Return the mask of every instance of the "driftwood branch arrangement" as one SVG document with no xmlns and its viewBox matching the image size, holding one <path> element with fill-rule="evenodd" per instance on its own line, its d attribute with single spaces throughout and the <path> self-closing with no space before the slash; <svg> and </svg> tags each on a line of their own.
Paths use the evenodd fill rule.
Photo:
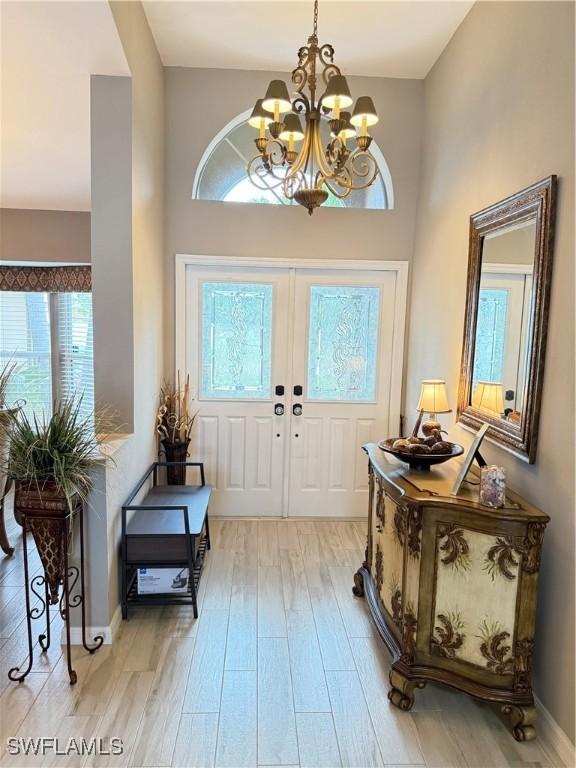
<svg viewBox="0 0 576 768">
<path fill-rule="evenodd" d="M 178 372 L 176 386 L 164 381 L 160 392 L 160 400 L 156 420 L 156 430 L 161 440 L 172 443 L 189 441 L 197 412 L 191 413 L 189 409 L 190 397 L 189 374 L 186 378 L 186 383 L 182 389 L 180 381 L 180 372 Z"/>
</svg>

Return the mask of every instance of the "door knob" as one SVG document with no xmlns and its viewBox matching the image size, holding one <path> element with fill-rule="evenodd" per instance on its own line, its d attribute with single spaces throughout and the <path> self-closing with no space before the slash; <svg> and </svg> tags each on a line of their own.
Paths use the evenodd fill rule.
<svg viewBox="0 0 576 768">
<path fill-rule="evenodd" d="M 295 403 L 293 406 L 292 411 L 295 416 L 301 416 L 302 414 L 302 405 L 299 403 Z"/>
<path fill-rule="evenodd" d="M 280 416 L 284 415 L 285 409 L 283 404 L 281 403 L 277 403 L 274 407 L 274 411 L 275 415 Z"/>
</svg>

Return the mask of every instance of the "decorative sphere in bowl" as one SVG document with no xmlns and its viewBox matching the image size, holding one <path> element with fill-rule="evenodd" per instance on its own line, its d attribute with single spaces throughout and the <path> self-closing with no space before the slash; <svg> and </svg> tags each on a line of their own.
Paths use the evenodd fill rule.
<svg viewBox="0 0 576 768">
<path fill-rule="evenodd" d="M 409 444 L 398 442 L 404 438 L 391 438 L 379 442 L 378 445 L 380 449 L 407 463 L 413 469 L 428 470 L 432 465 L 442 463 L 463 453 L 464 449 L 461 445 L 443 440 L 438 441 L 431 446 L 427 441 L 410 439 Z"/>
</svg>

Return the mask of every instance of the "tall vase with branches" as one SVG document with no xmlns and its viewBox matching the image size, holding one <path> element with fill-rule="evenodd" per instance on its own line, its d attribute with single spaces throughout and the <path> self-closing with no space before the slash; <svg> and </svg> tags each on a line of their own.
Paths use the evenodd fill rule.
<svg viewBox="0 0 576 768">
<path fill-rule="evenodd" d="M 164 453 L 167 464 L 167 483 L 171 485 L 184 485 L 186 478 L 186 467 L 182 464 L 172 464 L 176 462 L 184 462 L 187 458 L 191 438 L 191 434 L 197 413 L 191 413 L 190 408 L 190 393 L 189 376 L 186 377 L 186 382 L 182 388 L 180 380 L 180 373 L 178 372 L 175 386 L 168 382 L 164 382 L 161 387 L 156 423 L 156 431 L 159 437 L 159 450 Z"/>
</svg>

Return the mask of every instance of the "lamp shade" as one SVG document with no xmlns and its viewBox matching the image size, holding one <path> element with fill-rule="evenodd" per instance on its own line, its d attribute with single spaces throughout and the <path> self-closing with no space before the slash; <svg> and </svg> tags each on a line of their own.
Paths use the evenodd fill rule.
<svg viewBox="0 0 576 768">
<path fill-rule="evenodd" d="M 447 397 L 445 380 L 425 380 L 421 382 L 421 389 L 420 396 L 417 407 L 417 410 L 432 414 L 447 413 L 451 411 Z"/>
<path fill-rule="evenodd" d="M 282 141 L 287 141 L 291 138 L 295 141 L 303 140 L 304 136 L 299 116 L 291 112 L 286 114 L 283 120 L 285 127 L 279 137 Z"/>
<path fill-rule="evenodd" d="M 256 128 L 260 128 L 261 122 L 263 119 L 266 126 L 267 126 L 273 121 L 269 113 L 263 109 L 262 105 L 263 99 L 258 99 L 253 109 L 248 122 L 250 126 Z"/>
<path fill-rule="evenodd" d="M 272 80 L 269 85 L 262 103 L 264 110 L 273 113 L 277 104 L 280 113 L 289 112 L 292 108 L 290 97 L 285 82 L 281 80 Z"/>
<path fill-rule="evenodd" d="M 334 75 L 329 79 L 325 93 L 322 100 L 322 106 L 331 110 L 335 109 L 338 98 L 338 106 L 342 109 L 351 106 L 353 102 L 347 82 L 345 77 L 341 75 Z"/>
<path fill-rule="evenodd" d="M 356 130 L 350 121 L 351 113 L 346 111 L 340 112 L 340 120 L 344 123 L 344 127 L 340 131 L 338 135 L 341 139 L 348 139 L 354 137 L 356 134 Z"/>
<path fill-rule="evenodd" d="M 472 405 L 478 408 L 500 416 L 504 412 L 503 389 L 502 384 L 498 382 L 491 382 L 479 381 L 475 389 L 472 399 Z"/>
<path fill-rule="evenodd" d="M 355 126 L 361 126 L 365 117 L 366 119 L 366 125 L 369 126 L 376 124 L 379 119 L 372 99 L 367 96 L 358 97 L 351 120 L 351 123 Z"/>
</svg>

